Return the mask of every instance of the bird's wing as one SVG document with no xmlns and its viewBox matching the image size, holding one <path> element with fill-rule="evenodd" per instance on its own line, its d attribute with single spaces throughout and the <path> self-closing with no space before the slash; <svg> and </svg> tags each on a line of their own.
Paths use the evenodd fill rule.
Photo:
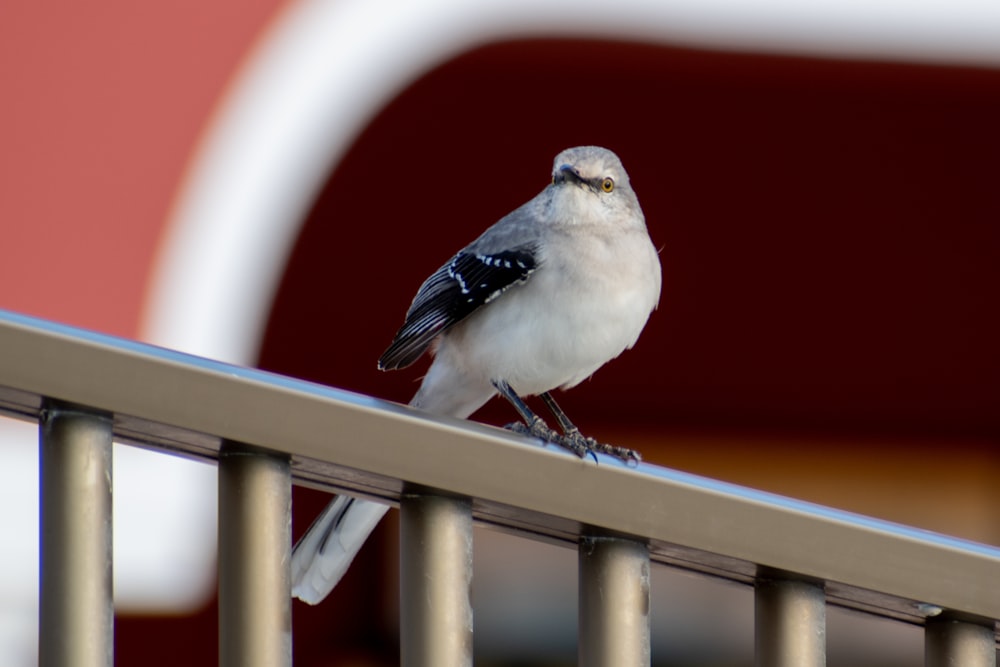
<svg viewBox="0 0 1000 667">
<path fill-rule="evenodd" d="M 475 250 L 482 243 L 477 242 L 460 252 L 425 281 L 418 292 L 408 312 L 404 323 L 379 361 L 379 369 L 390 370 L 406 367 L 418 359 L 437 336 L 513 286 L 526 281 L 538 265 L 537 250 L 532 243 L 513 248 L 488 252 Z"/>
</svg>

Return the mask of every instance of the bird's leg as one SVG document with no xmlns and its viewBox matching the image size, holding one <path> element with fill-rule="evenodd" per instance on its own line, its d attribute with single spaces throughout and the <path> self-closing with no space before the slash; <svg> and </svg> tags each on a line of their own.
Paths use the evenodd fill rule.
<svg viewBox="0 0 1000 667">
<path fill-rule="evenodd" d="M 536 414 L 529 407 L 505 380 L 493 380 L 492 384 L 503 397 L 508 400 L 521 417 L 523 423 L 517 422 L 504 426 L 509 430 L 525 435 L 538 438 L 548 443 L 553 443 L 568 449 L 582 458 L 588 453 L 588 449 L 575 443 L 567 443 L 564 437 L 551 428 Z"/>
<path fill-rule="evenodd" d="M 627 464 L 632 463 L 638 464 L 641 460 L 641 455 L 635 450 L 599 442 L 592 438 L 584 436 L 563 411 L 549 392 L 542 392 L 539 396 L 555 417 L 564 434 L 560 438 L 565 441 L 563 445 L 575 452 L 581 448 L 585 451 L 603 453 L 619 459 Z"/>
<path fill-rule="evenodd" d="M 539 396 L 543 401 L 556 419 L 564 434 L 568 435 L 572 432 L 579 433 L 579 429 L 571 422 L 566 414 L 556 402 L 549 392 L 542 392 Z"/>
</svg>

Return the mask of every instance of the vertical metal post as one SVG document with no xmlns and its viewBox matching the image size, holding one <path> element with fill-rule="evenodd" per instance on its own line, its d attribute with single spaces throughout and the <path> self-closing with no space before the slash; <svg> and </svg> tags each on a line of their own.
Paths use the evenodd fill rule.
<svg viewBox="0 0 1000 667">
<path fill-rule="evenodd" d="M 43 667 L 69 666 L 92 667 L 113 665 L 112 495 L 112 421 L 109 415 L 59 402 L 46 402 L 40 422 L 40 552 L 41 556 L 40 585 L 39 664 Z"/>
<path fill-rule="evenodd" d="M 470 597 L 472 574 L 472 525 L 471 504 L 470 500 L 422 493 L 407 493 L 401 498 L 400 533 L 401 664 L 405 667 L 471 667 L 473 651 L 473 615 Z"/>
<path fill-rule="evenodd" d="M 290 550 L 291 546 L 291 483 L 289 458 L 284 455 L 227 443 L 220 452 L 218 501 L 219 521 L 219 664 L 223 667 L 289 667 L 292 663 Z"/>
<path fill-rule="evenodd" d="M 927 619 L 925 630 L 925 667 L 996 667 L 997 663 L 993 621 L 963 619 L 946 613 L 940 616 Z"/>
<path fill-rule="evenodd" d="M 648 546 L 633 540 L 611 537 L 584 537 L 579 546 L 579 627 L 578 662 L 581 667 L 648 667 L 651 663 L 650 640 L 650 569 Z"/>
<path fill-rule="evenodd" d="M 763 573 L 758 575 L 755 590 L 755 667 L 824 667 L 826 663 L 826 602 L 823 584 L 783 576 L 777 573 Z"/>
</svg>

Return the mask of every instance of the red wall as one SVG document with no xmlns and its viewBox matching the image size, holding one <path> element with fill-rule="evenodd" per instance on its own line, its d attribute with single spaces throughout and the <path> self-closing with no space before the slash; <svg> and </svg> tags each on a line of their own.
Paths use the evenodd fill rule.
<svg viewBox="0 0 1000 667">
<path fill-rule="evenodd" d="M 282 4 L 279 0 L 143 3 L 115 0 L 88 3 L 5 0 L 0 15 L 0 155 L 0 307 L 122 335 L 135 336 L 147 277 L 161 228 L 196 141 L 232 75 L 258 35 Z"/>
</svg>

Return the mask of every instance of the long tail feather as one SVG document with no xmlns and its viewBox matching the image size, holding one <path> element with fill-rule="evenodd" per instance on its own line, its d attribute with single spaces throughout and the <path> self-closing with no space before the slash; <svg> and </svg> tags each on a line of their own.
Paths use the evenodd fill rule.
<svg viewBox="0 0 1000 667">
<path fill-rule="evenodd" d="M 328 505 L 293 549 L 291 565 L 292 577 L 292 595 L 314 606 L 324 599 L 340 580 L 372 531 L 388 510 L 390 506 L 341 495 Z"/>
</svg>

